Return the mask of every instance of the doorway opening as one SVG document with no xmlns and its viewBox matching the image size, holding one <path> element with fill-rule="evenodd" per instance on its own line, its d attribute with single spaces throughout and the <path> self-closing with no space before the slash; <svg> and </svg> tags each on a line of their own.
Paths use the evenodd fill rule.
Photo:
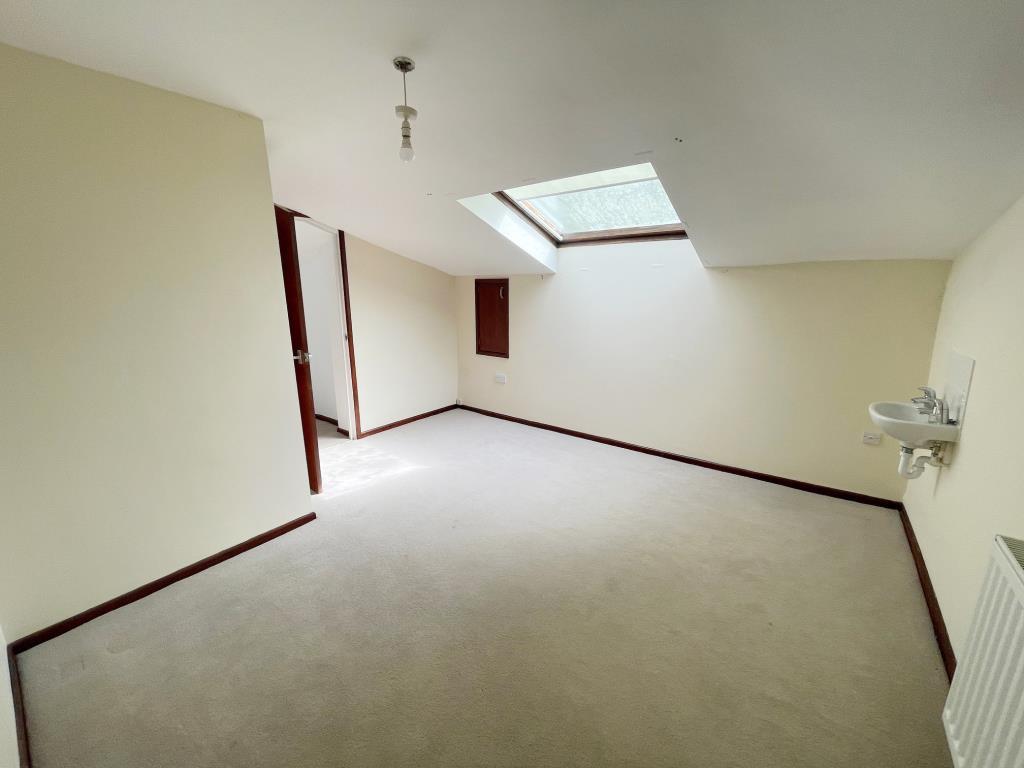
<svg viewBox="0 0 1024 768">
<path fill-rule="evenodd" d="M 344 250 L 344 233 L 290 210 L 275 206 L 297 390 L 311 494 L 319 494 L 323 489 L 318 439 L 325 428 L 334 429 L 336 438 L 354 439 L 359 435 L 358 398 L 356 390 L 347 271 Z"/>
</svg>

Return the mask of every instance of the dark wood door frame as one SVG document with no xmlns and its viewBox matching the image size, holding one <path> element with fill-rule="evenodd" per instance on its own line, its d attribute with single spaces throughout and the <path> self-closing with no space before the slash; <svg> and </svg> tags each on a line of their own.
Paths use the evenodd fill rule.
<svg viewBox="0 0 1024 768">
<path fill-rule="evenodd" d="M 340 270 L 344 316 L 344 331 L 350 379 L 350 389 L 353 408 L 353 422 L 347 436 L 357 439 L 375 434 L 442 412 L 456 408 L 454 404 L 424 414 L 420 414 L 372 429 L 364 431 L 362 427 L 360 408 L 359 392 L 351 302 L 351 288 L 349 274 L 345 232 L 337 229 L 338 235 Z M 286 209 L 276 206 L 278 210 L 289 217 L 294 239 L 294 217 L 309 218 L 300 212 Z M 315 431 L 315 411 L 312 416 Z M 317 466 L 319 473 L 319 462 Z"/>
<path fill-rule="evenodd" d="M 350 288 L 346 247 L 346 239 L 344 231 L 338 230 L 341 278 L 344 309 L 345 335 L 347 342 L 347 346 L 354 420 L 352 427 L 352 433 L 356 439 L 363 437 L 361 425 L 355 351 L 352 321 Z"/>
<path fill-rule="evenodd" d="M 344 318 L 351 386 L 351 394 L 353 406 L 353 422 L 350 435 L 356 439 L 370 436 L 438 414 L 455 409 L 458 405 L 452 404 L 363 431 L 361 420 L 351 304 L 351 294 L 345 232 L 338 229 L 341 278 L 344 308 Z"/>
<path fill-rule="evenodd" d="M 304 353 L 308 355 L 308 345 L 303 304 L 295 223 L 296 213 L 275 205 L 275 215 L 281 259 L 292 352 L 293 356 L 300 358 Z M 307 359 L 293 359 L 310 490 L 315 494 L 321 493 L 322 487 L 316 421 L 310 367 Z"/>
</svg>

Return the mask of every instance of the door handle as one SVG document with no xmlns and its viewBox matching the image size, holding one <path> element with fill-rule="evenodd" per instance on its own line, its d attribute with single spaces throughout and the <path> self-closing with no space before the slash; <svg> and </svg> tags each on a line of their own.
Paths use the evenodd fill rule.
<svg viewBox="0 0 1024 768">
<path fill-rule="evenodd" d="M 296 354 L 293 356 L 293 360 L 299 364 L 309 364 L 311 357 L 310 353 L 303 350 L 296 350 Z"/>
<path fill-rule="evenodd" d="M 503 286 L 499 288 L 499 298 L 504 301 L 504 290 Z"/>
</svg>

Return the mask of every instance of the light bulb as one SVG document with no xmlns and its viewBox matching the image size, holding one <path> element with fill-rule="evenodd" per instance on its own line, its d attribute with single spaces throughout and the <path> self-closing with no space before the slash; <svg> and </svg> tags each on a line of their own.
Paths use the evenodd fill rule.
<svg viewBox="0 0 1024 768">
<path fill-rule="evenodd" d="M 415 154 L 409 139 L 403 139 L 399 153 L 399 158 L 406 163 L 410 162 L 414 159 Z"/>
</svg>

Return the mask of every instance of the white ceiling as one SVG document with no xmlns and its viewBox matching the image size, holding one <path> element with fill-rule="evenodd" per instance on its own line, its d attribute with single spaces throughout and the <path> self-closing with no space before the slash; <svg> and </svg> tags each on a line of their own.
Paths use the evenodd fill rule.
<svg viewBox="0 0 1024 768">
<path fill-rule="evenodd" d="M 1001 0 L 714 0 L 663 2 L 636 0 L 426 0 L 401 2 L 146 0 L 0 0 L 0 38 L 5 42 L 251 113 L 265 120 L 275 200 L 399 253 L 457 274 L 503 274 L 544 269 L 456 202 L 457 198 L 526 183 L 650 160 L 654 163 L 705 264 L 719 266 L 841 259 L 950 258 L 1024 192 L 1024 2 Z M 392 107 L 401 100 L 401 78 L 389 62 L 396 53 L 414 57 L 418 67 L 409 77 L 409 102 L 421 111 L 412 135 L 418 158 L 408 167 L 398 162 L 399 127 Z"/>
</svg>

